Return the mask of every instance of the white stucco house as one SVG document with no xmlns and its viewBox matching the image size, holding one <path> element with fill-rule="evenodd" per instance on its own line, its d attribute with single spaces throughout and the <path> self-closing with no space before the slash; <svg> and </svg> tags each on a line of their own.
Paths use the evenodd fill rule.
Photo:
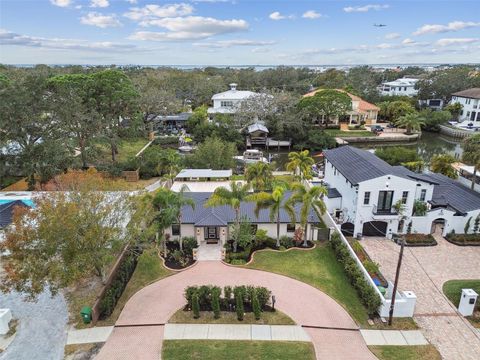
<svg viewBox="0 0 480 360">
<path fill-rule="evenodd" d="M 465 90 L 459 92 L 453 93 L 451 99 L 450 104 L 460 103 L 463 107 L 459 117 L 459 122 L 472 122 L 474 126 L 480 126 L 480 88 L 473 88 Z"/>
<path fill-rule="evenodd" d="M 325 151 L 325 182 L 328 188 L 328 194 L 325 200 L 328 211 L 341 225 L 342 231 L 348 235 L 379 236 L 389 237 L 393 234 L 400 234 L 408 232 L 428 234 L 433 232 L 436 225 L 442 226 L 444 235 L 452 231 L 463 234 L 465 225 L 470 217 L 474 220 L 480 213 L 480 194 L 445 176 L 438 174 L 417 174 L 401 166 L 391 166 L 370 152 L 349 146 L 344 146 L 334 149 Z M 423 203 L 428 209 L 422 216 L 416 209 L 416 203 Z M 398 201 L 404 205 L 403 218 L 393 207 Z"/>
<path fill-rule="evenodd" d="M 418 91 L 415 86 L 419 79 L 413 78 L 409 78 L 405 77 L 393 81 L 381 83 L 380 90 L 381 95 L 413 96 L 417 95 Z"/>
<path fill-rule="evenodd" d="M 206 244 L 225 244 L 230 239 L 229 234 L 230 228 L 235 222 L 235 213 L 232 207 L 228 206 L 206 207 L 205 204 L 212 194 L 211 192 L 185 192 L 183 196 L 190 197 L 195 203 L 195 207 L 188 206 L 184 206 L 181 211 L 181 223 L 170 226 L 166 231 L 166 233 L 170 240 L 174 240 L 185 237 L 194 237 L 199 245 Z M 276 222 L 271 222 L 269 216 L 269 209 L 261 209 L 257 218 L 255 214 L 255 203 L 251 202 L 242 202 L 240 208 L 241 218 L 246 218 L 252 225 L 254 232 L 259 229 L 263 229 L 267 231 L 267 235 L 276 239 L 277 231 L 277 226 Z M 280 209 L 280 236 L 286 235 L 293 238 L 295 230 L 301 226 L 299 222 L 292 223 L 292 220 L 285 210 Z M 307 240 L 317 239 L 318 235 L 318 226 L 320 221 L 316 213 L 312 210 L 309 215 L 309 223 L 307 227 Z M 300 206 L 296 206 L 296 221 L 299 221 L 300 215 Z M 286 193 L 284 201 L 288 200 L 292 193 Z"/>
<path fill-rule="evenodd" d="M 214 94 L 212 97 L 213 107 L 209 107 L 207 111 L 210 121 L 217 114 L 235 114 L 240 107 L 243 102 L 252 97 L 259 95 L 257 92 L 237 90 L 237 83 L 230 83 L 230 90 L 220 93 Z"/>
</svg>

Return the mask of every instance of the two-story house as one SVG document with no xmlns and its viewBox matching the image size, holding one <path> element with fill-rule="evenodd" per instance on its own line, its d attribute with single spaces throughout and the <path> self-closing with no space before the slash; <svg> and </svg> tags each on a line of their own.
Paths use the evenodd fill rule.
<svg viewBox="0 0 480 360">
<path fill-rule="evenodd" d="M 211 122 L 216 114 L 235 114 L 238 110 L 244 101 L 251 97 L 257 96 L 259 94 L 251 91 L 245 91 L 237 90 L 237 83 L 233 83 L 229 84 L 230 90 L 220 93 L 214 94 L 212 97 L 213 107 L 209 107 L 207 111 L 208 113 L 209 119 Z"/>
<path fill-rule="evenodd" d="M 412 78 L 408 78 L 404 77 L 406 78 L 401 78 L 393 81 L 381 83 L 383 84 L 380 87 L 380 94 L 386 96 L 386 95 L 409 96 L 413 96 L 417 95 L 418 91 L 415 86 L 419 79 Z"/>
<path fill-rule="evenodd" d="M 341 225 L 343 232 L 353 235 L 361 234 L 365 236 L 390 236 L 395 233 L 400 234 L 408 232 L 430 234 L 438 223 L 442 225 L 444 234 L 453 231 L 463 233 L 466 222 L 471 216 L 474 220 L 480 213 L 480 194 L 440 174 L 423 174 L 415 173 L 402 166 L 391 166 L 370 152 L 349 146 L 344 146 L 334 149 L 325 151 L 325 176 L 324 181 L 329 189 L 325 200 L 328 210 Z"/>
<path fill-rule="evenodd" d="M 459 117 L 459 121 L 461 122 L 465 121 L 473 123 L 473 126 L 480 126 L 480 88 L 473 88 L 457 92 L 452 94 L 452 98 L 449 104 L 460 103 L 462 106 L 462 110 Z"/>
</svg>

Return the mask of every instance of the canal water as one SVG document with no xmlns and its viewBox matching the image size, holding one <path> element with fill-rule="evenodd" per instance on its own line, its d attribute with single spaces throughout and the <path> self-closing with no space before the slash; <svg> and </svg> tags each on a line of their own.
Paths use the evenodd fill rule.
<svg viewBox="0 0 480 360">
<path fill-rule="evenodd" d="M 401 143 L 377 144 L 379 143 L 371 144 L 366 143 L 360 144 L 352 144 L 352 146 L 372 151 L 378 148 L 393 147 L 403 147 L 411 149 L 414 148 L 427 166 L 430 162 L 431 158 L 435 155 L 442 154 L 449 154 L 460 160 L 463 152 L 462 143 L 462 139 L 456 139 L 442 135 L 438 133 L 427 132 L 423 132 L 421 138 L 415 142 Z M 285 165 L 288 161 L 288 151 L 277 152 L 269 151 L 273 162 L 275 161 L 276 169 L 281 170 L 285 170 Z M 264 156 L 268 157 L 267 152 L 264 152 Z"/>
</svg>

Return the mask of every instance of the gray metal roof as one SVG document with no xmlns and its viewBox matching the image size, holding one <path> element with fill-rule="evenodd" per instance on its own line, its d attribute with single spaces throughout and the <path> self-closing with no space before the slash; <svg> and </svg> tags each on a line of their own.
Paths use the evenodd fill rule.
<svg viewBox="0 0 480 360">
<path fill-rule="evenodd" d="M 220 206 L 209 208 L 204 206 L 205 202 L 209 199 L 212 193 L 186 192 L 183 196 L 191 198 L 195 201 L 195 207 L 193 210 L 189 205 L 182 207 L 182 223 L 193 224 L 196 226 L 223 226 L 235 222 L 235 211 L 229 206 Z M 261 209 L 257 218 L 254 211 L 255 207 L 255 202 L 242 202 L 240 209 L 241 218 L 246 217 L 251 223 L 271 223 L 268 209 Z M 280 213 L 280 223 L 291 223 L 291 219 L 285 211 L 281 208 Z M 319 222 L 318 216 L 312 209 L 309 215 L 309 222 Z M 295 207 L 297 222 L 299 222 L 301 204 L 297 204 Z M 286 192 L 284 201 L 286 201 L 291 197 L 291 192 Z"/>
<path fill-rule="evenodd" d="M 15 206 L 29 207 L 22 201 L 20 200 L 15 200 L 4 204 L 0 204 L 0 228 L 2 228 L 6 227 L 11 224 L 13 216 L 13 211 Z"/>
<path fill-rule="evenodd" d="M 179 174 L 177 174 L 176 178 L 227 178 L 232 176 L 232 170 L 222 170 L 202 169 L 182 169 Z"/>
<path fill-rule="evenodd" d="M 328 187 L 327 190 L 327 197 L 330 199 L 334 198 L 338 198 L 342 197 L 342 196 L 336 188 L 332 188 Z"/>
<path fill-rule="evenodd" d="M 248 126 L 248 133 L 251 133 L 256 131 L 260 131 L 268 133 L 269 132 L 266 126 L 257 122 Z"/>
<path fill-rule="evenodd" d="M 474 191 L 456 181 L 441 174 L 434 173 L 425 175 L 433 179 L 437 183 L 434 187 L 432 198 L 432 205 L 443 206 L 447 206 L 452 208 L 461 213 L 465 213 L 479 209 L 480 209 L 480 193 Z"/>
</svg>

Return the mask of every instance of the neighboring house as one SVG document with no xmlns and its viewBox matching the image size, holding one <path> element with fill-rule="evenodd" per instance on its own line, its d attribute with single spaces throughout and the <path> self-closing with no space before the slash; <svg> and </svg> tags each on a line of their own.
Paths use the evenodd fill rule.
<svg viewBox="0 0 480 360">
<path fill-rule="evenodd" d="M 192 115 L 192 112 L 183 112 L 183 113 L 171 115 L 162 115 L 152 116 L 146 121 L 152 124 L 152 130 L 175 129 L 185 128 L 188 120 Z"/>
<path fill-rule="evenodd" d="M 418 100 L 418 103 L 420 107 L 425 108 L 429 108 L 433 110 L 442 110 L 442 109 L 444 105 L 444 101 L 441 99 L 429 99 L 425 100 Z"/>
<path fill-rule="evenodd" d="M 459 162 L 452 164 L 452 166 L 456 171 L 458 176 L 457 181 L 470 188 L 472 184 L 474 171 L 474 166 L 466 165 L 460 162 Z M 475 184 L 474 189 L 475 191 L 480 192 L 480 172 L 477 171 L 475 179 Z"/>
<path fill-rule="evenodd" d="M 205 203 L 213 193 L 188 192 L 184 195 L 193 199 L 195 203 L 195 208 L 193 209 L 189 206 L 184 206 L 181 211 L 182 224 L 173 224 L 166 232 L 172 240 L 182 237 L 195 237 L 199 245 L 203 243 L 218 243 L 225 244 L 230 238 L 229 234 L 230 228 L 235 222 L 235 211 L 229 206 L 205 207 Z M 241 217 L 249 220 L 252 225 L 253 231 L 263 229 L 267 231 L 267 235 L 276 239 L 277 230 L 277 226 L 276 222 L 271 222 L 269 216 L 269 209 L 260 209 L 259 216 L 255 216 L 255 203 L 251 202 L 242 202 L 240 209 Z M 291 223 L 291 219 L 285 211 L 281 208 L 280 213 L 280 236 L 286 235 L 292 238 L 296 229 L 302 225 Z M 309 223 L 307 231 L 307 240 L 317 239 L 318 234 L 317 225 L 321 222 L 313 210 L 309 213 Z M 296 215 L 297 221 L 300 217 L 300 205 L 296 207 Z M 288 200 L 292 193 L 287 192 L 284 201 Z"/>
<path fill-rule="evenodd" d="M 1 200 L 0 203 L 0 240 L 4 239 L 3 238 L 3 233 L 5 230 L 12 222 L 14 212 L 14 208 L 18 206 L 23 207 L 30 207 L 26 203 L 20 200 L 6 201 Z"/>
<path fill-rule="evenodd" d="M 228 86 L 230 86 L 230 90 L 220 93 L 212 95 L 213 107 L 209 107 L 207 111 L 210 119 L 211 121 L 216 114 L 235 114 L 240 107 L 242 103 L 249 98 L 259 94 L 251 91 L 245 91 L 237 90 L 237 84 L 233 83 Z"/>
<path fill-rule="evenodd" d="M 418 91 L 415 86 L 419 79 L 413 78 L 408 78 L 404 77 L 393 81 L 381 83 L 380 90 L 381 95 L 413 96 L 417 95 Z"/>
<path fill-rule="evenodd" d="M 480 214 L 480 195 L 457 182 L 440 174 L 417 174 L 401 166 L 391 166 L 370 152 L 349 146 L 345 146 L 325 151 L 325 176 L 324 181 L 329 189 L 325 200 L 328 210 L 340 224 L 344 233 L 355 236 L 359 234 L 366 236 L 390 236 L 395 233 L 400 234 L 410 231 L 427 234 L 433 232 L 437 224 L 443 227 L 443 234 L 453 231 L 463 234 L 465 224 L 470 217 L 474 218 Z M 414 211 L 421 202 L 428 208 L 426 214 L 421 216 Z M 404 208 L 403 217 L 396 212 L 394 205 L 400 201 Z"/>
<path fill-rule="evenodd" d="M 370 103 L 355 95 L 349 93 L 343 90 L 337 89 L 337 91 L 344 92 L 351 98 L 352 102 L 352 110 L 346 114 L 345 119 L 349 124 L 359 124 L 363 122 L 368 125 L 377 123 L 378 113 L 380 108 L 375 105 Z M 305 97 L 314 96 L 318 91 L 322 91 L 324 89 L 318 89 L 308 93 L 302 96 Z M 332 121 L 337 124 L 344 119 L 336 119 Z"/>
<path fill-rule="evenodd" d="M 213 192 L 219 186 L 229 187 L 231 178 L 233 173 L 231 169 L 229 170 L 196 169 L 183 169 L 176 177 L 171 189 L 173 191 L 179 192 L 181 190 L 192 192 Z"/>
<path fill-rule="evenodd" d="M 480 88 L 473 88 L 457 92 L 452 94 L 452 98 L 449 104 L 460 103 L 463 107 L 459 117 L 459 122 L 468 121 L 466 122 L 471 122 L 476 126 L 480 126 Z"/>
</svg>

